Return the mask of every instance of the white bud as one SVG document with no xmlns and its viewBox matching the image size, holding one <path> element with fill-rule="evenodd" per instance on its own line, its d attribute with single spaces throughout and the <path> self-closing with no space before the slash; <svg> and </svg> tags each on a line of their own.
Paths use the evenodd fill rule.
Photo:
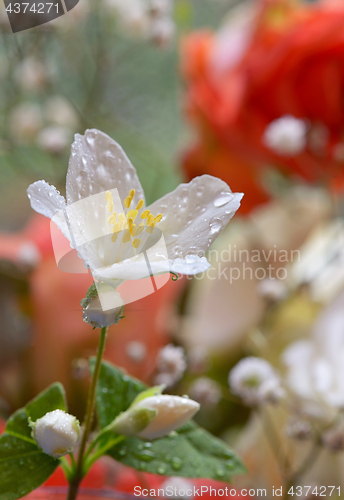
<svg viewBox="0 0 344 500">
<path fill-rule="evenodd" d="M 305 120 L 298 119 L 290 115 L 286 115 L 271 122 L 266 128 L 262 139 L 265 146 L 282 156 L 294 156 L 300 153 L 305 149 L 307 140 L 306 135 L 308 130 L 308 126 Z"/>
<path fill-rule="evenodd" d="M 34 139 L 34 138 L 42 126 L 42 117 L 40 108 L 38 105 L 28 102 L 20 104 L 13 109 L 10 116 L 10 128 L 12 137 L 17 141 L 25 143 Z"/>
<path fill-rule="evenodd" d="M 217 405 L 220 401 L 222 397 L 222 392 L 219 384 L 213 380 L 207 377 L 200 377 L 194 381 L 190 388 L 190 393 L 191 397 L 197 401 L 202 405 L 207 406 L 213 406 Z"/>
<path fill-rule="evenodd" d="M 47 127 L 40 131 L 37 137 L 37 144 L 43 149 L 52 153 L 61 153 L 70 143 L 70 132 L 67 128 L 60 126 L 51 126 Z"/>
<path fill-rule="evenodd" d="M 270 364 L 264 359 L 252 357 L 248 357 L 241 360 L 231 371 L 229 375 L 229 384 L 232 392 L 241 398 L 248 405 L 253 406 L 268 403 L 275 403 L 284 396 L 284 391 L 280 384 L 280 378 Z"/>
<path fill-rule="evenodd" d="M 39 446 L 43 451 L 45 453 L 55 458 L 58 458 L 72 451 L 79 438 L 80 432 L 80 426 L 78 420 L 73 416 L 61 410 L 55 410 L 48 413 L 31 425 L 33 429 L 33 436 Z"/>
<path fill-rule="evenodd" d="M 200 407 L 198 403 L 188 398 L 183 397 L 159 394 L 142 399 L 132 405 L 128 410 L 117 417 L 111 427 L 116 433 L 132 436 L 135 435 L 143 439 L 152 440 L 166 435 L 185 424 L 189 420 L 193 417 Z"/>
<path fill-rule="evenodd" d="M 157 358 L 157 370 L 158 372 L 155 378 L 155 383 L 159 385 L 160 384 L 164 384 L 168 387 L 172 386 L 183 377 L 185 371 L 187 367 L 185 357 L 185 352 L 182 347 L 171 345 L 173 344 L 168 344 L 159 351 Z"/>
<path fill-rule="evenodd" d="M 87 298 L 82 301 L 83 313 L 83 320 L 96 328 L 108 327 L 119 322 L 122 316 L 124 305 L 124 301 L 118 292 L 112 287 L 104 283 L 98 284 L 97 293 L 92 297 Z"/>
<path fill-rule="evenodd" d="M 179 428 L 191 419 L 197 412 L 200 408 L 200 404 L 188 398 L 169 395 L 157 395 L 145 399 L 136 404 L 136 408 L 143 407 L 152 410 L 156 410 L 156 414 L 146 428 L 137 435 L 144 439 L 154 439 L 168 434 L 172 431 Z"/>
</svg>

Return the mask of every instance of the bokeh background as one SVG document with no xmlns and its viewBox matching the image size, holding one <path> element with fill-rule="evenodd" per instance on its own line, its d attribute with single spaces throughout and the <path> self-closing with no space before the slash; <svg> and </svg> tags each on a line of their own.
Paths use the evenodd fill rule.
<svg viewBox="0 0 344 500">
<path fill-rule="evenodd" d="M 95 352 L 98 337 L 82 319 L 80 303 L 91 283 L 89 276 L 67 274 L 57 269 L 51 245 L 49 220 L 32 212 L 25 192 L 29 184 L 42 178 L 58 187 L 63 195 L 72 135 L 88 128 L 99 128 L 121 144 L 137 170 L 149 204 L 195 176 L 206 173 L 223 178 L 234 191 L 245 192 L 242 208 L 216 241 L 209 256 L 214 274 L 192 279 L 178 278 L 153 295 L 126 307 L 125 319 L 111 328 L 105 358 L 148 383 L 167 383 L 169 393 L 188 394 L 203 404 L 196 421 L 235 448 L 248 466 L 247 476 L 237 479 L 237 486 L 265 487 L 310 484 L 314 492 L 327 485 L 343 486 L 344 409 L 344 264 L 343 260 L 344 70 L 344 3 L 340 0 L 305 1 L 291 0 L 125 0 L 82 0 L 70 13 L 45 25 L 12 35 L 3 5 L 0 14 L 0 415 L 4 419 L 56 379 L 66 385 L 71 412 L 82 418 L 88 381 L 87 357 Z M 238 379 L 228 385 L 228 375 L 240 360 L 254 357 L 264 362 L 260 365 L 249 359 Z M 117 473 L 117 487 L 131 491 L 135 478 Z M 261 391 L 267 379 L 270 385 L 267 392 Z M 271 392 L 271 380 L 280 392 Z M 245 264 L 252 272 L 243 275 Z"/>
</svg>

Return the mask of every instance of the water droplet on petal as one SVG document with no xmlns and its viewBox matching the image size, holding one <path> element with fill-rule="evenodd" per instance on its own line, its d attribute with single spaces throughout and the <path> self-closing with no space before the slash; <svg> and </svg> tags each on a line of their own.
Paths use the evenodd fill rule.
<svg viewBox="0 0 344 500">
<path fill-rule="evenodd" d="M 230 201 L 233 199 L 233 194 L 229 192 L 223 192 L 215 199 L 214 204 L 215 207 L 221 207 L 225 205 Z"/>
<path fill-rule="evenodd" d="M 162 466 L 159 466 L 157 469 L 158 474 L 165 474 L 166 472 L 166 467 Z"/>
<path fill-rule="evenodd" d="M 222 223 L 220 219 L 216 217 L 214 217 L 210 220 L 209 224 L 210 228 L 212 234 L 219 232 L 222 228 Z"/>
</svg>

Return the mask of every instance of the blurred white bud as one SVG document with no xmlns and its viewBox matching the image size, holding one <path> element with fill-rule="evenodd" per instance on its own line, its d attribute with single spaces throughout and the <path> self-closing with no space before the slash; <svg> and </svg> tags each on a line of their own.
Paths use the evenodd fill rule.
<svg viewBox="0 0 344 500">
<path fill-rule="evenodd" d="M 305 120 L 298 119 L 290 115 L 286 115 L 271 122 L 266 128 L 262 139 L 265 146 L 282 156 L 294 156 L 301 153 L 306 147 L 308 126 Z"/>
<path fill-rule="evenodd" d="M 312 429 L 310 424 L 307 420 L 303 420 L 298 418 L 295 418 L 291 420 L 286 428 L 286 435 L 294 439 L 301 440 L 301 441 L 310 439 L 312 436 Z"/>
<path fill-rule="evenodd" d="M 42 127 L 42 116 L 40 107 L 36 104 L 27 102 L 27 103 L 20 104 L 13 109 L 10 118 L 10 129 L 12 137 L 19 142 L 28 142 L 33 140 Z"/>
<path fill-rule="evenodd" d="M 263 297 L 269 301 L 275 302 L 280 301 L 286 298 L 287 294 L 287 289 L 285 283 L 280 280 L 276 279 L 271 279 L 267 278 L 258 282 L 258 291 Z"/>
<path fill-rule="evenodd" d="M 158 16 L 160 17 L 170 15 L 172 12 L 173 4 L 173 0 L 149 0 L 149 4 L 148 2 L 150 13 L 154 16 Z"/>
<path fill-rule="evenodd" d="M 188 398 L 161 394 L 153 396 L 147 397 L 134 404 L 125 412 L 119 415 L 110 427 L 117 433 L 130 436 L 134 435 L 144 439 L 150 440 L 165 436 L 174 430 L 180 427 L 193 417 L 200 407 L 198 403 Z"/>
<path fill-rule="evenodd" d="M 160 47 L 165 47 L 169 45 L 173 39 L 175 35 L 175 25 L 172 19 L 166 16 L 156 20 L 152 23 L 151 34 L 151 39 Z"/>
<path fill-rule="evenodd" d="M 142 342 L 136 341 L 131 341 L 133 342 L 129 342 L 126 346 L 126 352 L 130 359 L 134 360 L 133 361 L 138 363 L 142 361 L 146 357 L 147 353 L 147 349 L 146 345 Z"/>
<path fill-rule="evenodd" d="M 222 397 L 222 393 L 221 389 L 217 383 L 211 379 L 207 377 L 200 377 L 194 381 L 190 387 L 190 396 L 202 405 L 207 406 L 216 406 L 220 401 Z"/>
<path fill-rule="evenodd" d="M 33 435 L 38 445 L 43 451 L 45 453 L 55 458 L 60 457 L 72 451 L 79 438 L 80 432 L 80 426 L 78 420 L 73 416 L 61 410 L 55 410 L 48 413 L 31 425 L 33 429 Z"/>
<path fill-rule="evenodd" d="M 231 371 L 228 379 L 231 391 L 242 399 L 249 406 L 261 405 L 269 402 L 274 403 L 281 399 L 284 394 L 279 377 L 271 365 L 267 361 L 260 358 L 252 357 L 248 357 L 241 360 Z"/>
<path fill-rule="evenodd" d="M 19 248 L 17 252 L 17 258 L 20 263 L 24 265 L 32 268 L 36 266 L 41 260 L 41 255 L 39 250 L 35 244 L 29 241 L 22 244 Z"/>
<path fill-rule="evenodd" d="M 190 500 L 190 495 L 187 495 L 187 489 L 193 491 L 194 483 L 186 478 L 180 477 L 172 477 L 168 477 L 158 488 L 164 491 L 163 497 L 171 497 L 171 492 L 177 492 L 177 495 L 180 491 L 186 493 L 182 496 L 176 497 L 180 499 Z"/>
<path fill-rule="evenodd" d="M 342 425 L 337 427 L 330 429 L 323 434 L 322 437 L 322 443 L 325 447 L 331 451 L 343 451 L 344 449 L 344 429 Z"/>
<path fill-rule="evenodd" d="M 66 127 L 72 130 L 76 129 L 78 126 L 78 117 L 73 107 L 68 100 L 61 96 L 53 96 L 46 101 L 45 108 L 45 115 L 47 120 L 53 124 L 63 127 Z"/>
<path fill-rule="evenodd" d="M 43 129 L 38 133 L 37 140 L 37 145 L 43 149 L 52 153 L 58 154 L 65 150 L 70 144 L 70 131 L 64 127 L 60 126 L 51 126 Z"/>
<path fill-rule="evenodd" d="M 157 358 L 157 370 L 158 372 L 155 378 L 155 384 L 164 384 L 169 387 L 174 385 L 174 384 L 181 379 L 187 367 L 185 357 L 185 353 L 183 348 L 168 344 L 163 348 L 159 351 Z"/>
<path fill-rule="evenodd" d="M 21 62 L 17 67 L 14 76 L 17 83 L 20 88 L 25 91 L 30 92 L 36 92 L 43 89 L 47 83 L 48 79 L 48 73 L 47 69 L 43 63 L 33 57 L 28 57 Z"/>
</svg>

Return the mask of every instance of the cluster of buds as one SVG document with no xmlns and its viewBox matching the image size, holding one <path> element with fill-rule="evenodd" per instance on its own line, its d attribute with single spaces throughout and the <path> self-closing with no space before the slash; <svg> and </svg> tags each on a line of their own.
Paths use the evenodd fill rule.
<svg viewBox="0 0 344 500">
<path fill-rule="evenodd" d="M 104 0 L 105 6 L 115 14 L 120 24 L 123 31 L 137 37 L 149 39 L 156 43 L 159 46 L 165 46 L 169 44 L 174 37 L 175 27 L 172 17 L 173 4 L 173 0 L 127 0 L 124 2 L 121 0 Z"/>
</svg>

